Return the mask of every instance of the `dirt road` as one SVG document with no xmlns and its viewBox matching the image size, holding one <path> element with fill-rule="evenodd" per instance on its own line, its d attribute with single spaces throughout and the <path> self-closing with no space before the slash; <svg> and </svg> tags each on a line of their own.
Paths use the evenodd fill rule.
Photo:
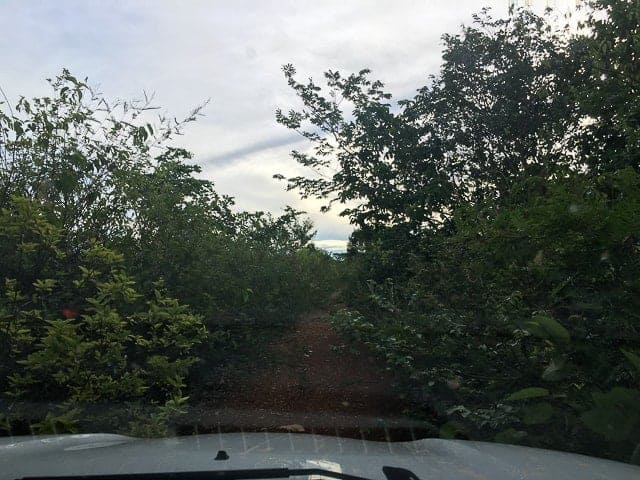
<svg viewBox="0 0 640 480">
<path fill-rule="evenodd" d="M 303 317 L 289 333 L 270 342 L 263 356 L 257 359 L 240 372 L 236 371 L 232 377 L 221 378 L 219 389 L 210 401 L 201 402 L 198 406 L 198 431 L 284 431 L 309 432 L 372 439 L 410 440 L 419 433 L 420 425 L 403 416 L 405 406 L 395 393 L 395 377 L 385 369 L 384 365 L 361 347 L 350 345 L 331 325 L 327 312 L 317 311 Z"/>
</svg>

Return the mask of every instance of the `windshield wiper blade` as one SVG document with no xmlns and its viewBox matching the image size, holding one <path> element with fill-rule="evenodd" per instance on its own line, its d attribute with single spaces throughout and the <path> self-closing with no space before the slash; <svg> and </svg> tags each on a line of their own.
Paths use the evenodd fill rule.
<svg viewBox="0 0 640 480">
<path fill-rule="evenodd" d="M 141 473 L 94 475 L 48 476 L 39 476 L 25 477 L 15 480 L 245 480 L 268 479 L 282 479 L 291 477 L 315 475 L 340 480 L 372 480 L 367 478 L 319 468 L 304 468 L 300 469 L 278 468 L 265 468 L 263 469 L 251 469 L 179 472 Z M 387 480 L 420 480 L 411 471 L 400 468 L 384 466 L 382 470 Z"/>
</svg>

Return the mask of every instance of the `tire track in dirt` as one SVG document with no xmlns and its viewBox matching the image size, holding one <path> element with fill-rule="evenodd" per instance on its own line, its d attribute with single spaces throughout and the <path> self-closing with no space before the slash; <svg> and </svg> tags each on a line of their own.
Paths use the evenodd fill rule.
<svg viewBox="0 0 640 480">
<path fill-rule="evenodd" d="M 215 431 L 299 431 L 382 440 L 408 440 L 418 436 L 422 425 L 403 416 L 405 405 L 394 393 L 396 380 L 381 362 L 361 347 L 352 345 L 331 326 L 327 311 L 315 311 L 301 318 L 289 333 L 271 342 L 262 361 L 256 360 L 246 371 L 238 373 L 226 381 L 214 401 L 201 403 L 198 407 L 198 432 Z"/>
</svg>

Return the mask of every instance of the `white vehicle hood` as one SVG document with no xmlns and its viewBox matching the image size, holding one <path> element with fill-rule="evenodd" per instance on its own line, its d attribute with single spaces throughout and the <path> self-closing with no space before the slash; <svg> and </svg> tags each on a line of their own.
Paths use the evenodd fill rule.
<svg viewBox="0 0 640 480">
<path fill-rule="evenodd" d="M 385 443 L 306 434 L 268 433 L 228 433 L 157 439 L 142 439 L 110 434 L 95 434 L 0 438 L 0 480 L 28 477 L 176 472 L 270 468 L 319 468 L 375 480 L 386 480 L 381 467 L 386 466 L 408 469 L 421 480 L 485 479 L 489 480 L 516 479 L 575 479 L 640 480 L 640 467 L 591 457 L 554 451 L 490 443 L 435 439 L 426 439 L 409 442 Z M 221 449 L 229 456 L 228 460 L 214 460 Z"/>
</svg>

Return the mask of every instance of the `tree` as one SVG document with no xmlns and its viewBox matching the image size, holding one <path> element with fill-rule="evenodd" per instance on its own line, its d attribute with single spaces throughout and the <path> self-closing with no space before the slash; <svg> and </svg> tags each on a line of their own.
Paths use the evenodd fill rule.
<svg viewBox="0 0 640 480">
<path fill-rule="evenodd" d="M 592 9 L 588 14 L 585 27 L 590 34 L 577 38 L 572 46 L 580 61 L 579 81 L 576 91 L 582 117 L 587 119 L 583 134 L 580 139 L 581 152 L 590 168 L 596 172 L 611 171 L 629 166 L 640 169 L 640 8 L 635 0 L 598 0 L 591 2 Z"/>
<path fill-rule="evenodd" d="M 405 238 L 418 235 L 426 229 L 436 229 L 442 226 L 457 204 L 490 197 L 500 201 L 508 197 L 512 184 L 527 176 L 540 175 L 550 178 L 559 175 L 575 162 L 569 146 L 572 133 L 579 123 L 575 103 L 571 98 L 571 73 L 576 67 L 566 52 L 567 38 L 550 28 L 542 19 L 524 11 L 506 20 L 494 20 L 484 10 L 460 35 L 444 35 L 445 46 L 441 71 L 412 99 L 393 102 L 381 82 L 368 80 L 368 69 L 344 78 L 340 73 L 329 71 L 325 75 L 329 91 L 325 95 L 313 79 L 304 85 L 295 79 L 295 69 L 289 65 L 284 67 L 285 77 L 304 105 L 302 111 L 276 112 L 277 121 L 287 127 L 301 132 L 313 144 L 312 153 L 293 151 L 292 156 L 298 163 L 315 171 L 314 175 L 289 178 L 287 189 L 298 189 L 303 197 L 312 196 L 350 205 L 340 213 L 347 216 L 359 231 L 354 238 L 374 240 L 377 231 L 399 230 Z"/>
<path fill-rule="evenodd" d="M 6 207 L 14 194 L 32 199 L 46 205 L 59 222 L 67 242 L 78 250 L 90 238 L 105 240 L 126 229 L 130 220 L 126 192 L 129 179 L 150 169 L 156 162 L 154 151 L 162 157 L 167 142 L 186 123 L 195 120 L 202 107 L 195 108 L 184 121 L 170 120 L 161 116 L 154 124 L 143 122 L 155 109 L 149 96 L 140 101 L 110 103 L 84 81 L 79 80 L 67 70 L 49 82 L 53 91 L 53 96 L 30 99 L 21 97 L 14 110 L 8 104 L 0 116 L 0 208 Z M 172 150 L 172 155 L 187 154 L 184 150 Z"/>
<path fill-rule="evenodd" d="M 299 83 L 291 66 L 284 67 L 286 77 L 304 105 L 301 111 L 276 112 L 279 123 L 299 131 L 314 144 L 309 152 L 293 152 L 293 159 L 316 173 L 287 179 L 289 188 L 311 196 L 349 204 L 343 212 L 357 228 L 352 237 L 355 247 L 344 260 L 351 274 L 346 297 L 350 308 L 333 318 L 337 326 L 378 353 L 403 380 L 403 394 L 410 398 L 418 416 L 429 419 L 440 436 L 488 440 L 583 452 L 638 463 L 640 451 L 640 358 L 638 302 L 640 179 L 638 175 L 638 1 L 594 1 L 584 30 L 573 36 L 555 30 L 541 18 L 521 10 L 506 20 L 493 20 L 485 10 L 457 35 L 444 35 L 443 67 L 412 99 L 393 103 L 380 82 L 370 82 L 367 70 L 345 77 L 333 71 L 326 74 L 328 93 L 312 81 Z"/>
</svg>

